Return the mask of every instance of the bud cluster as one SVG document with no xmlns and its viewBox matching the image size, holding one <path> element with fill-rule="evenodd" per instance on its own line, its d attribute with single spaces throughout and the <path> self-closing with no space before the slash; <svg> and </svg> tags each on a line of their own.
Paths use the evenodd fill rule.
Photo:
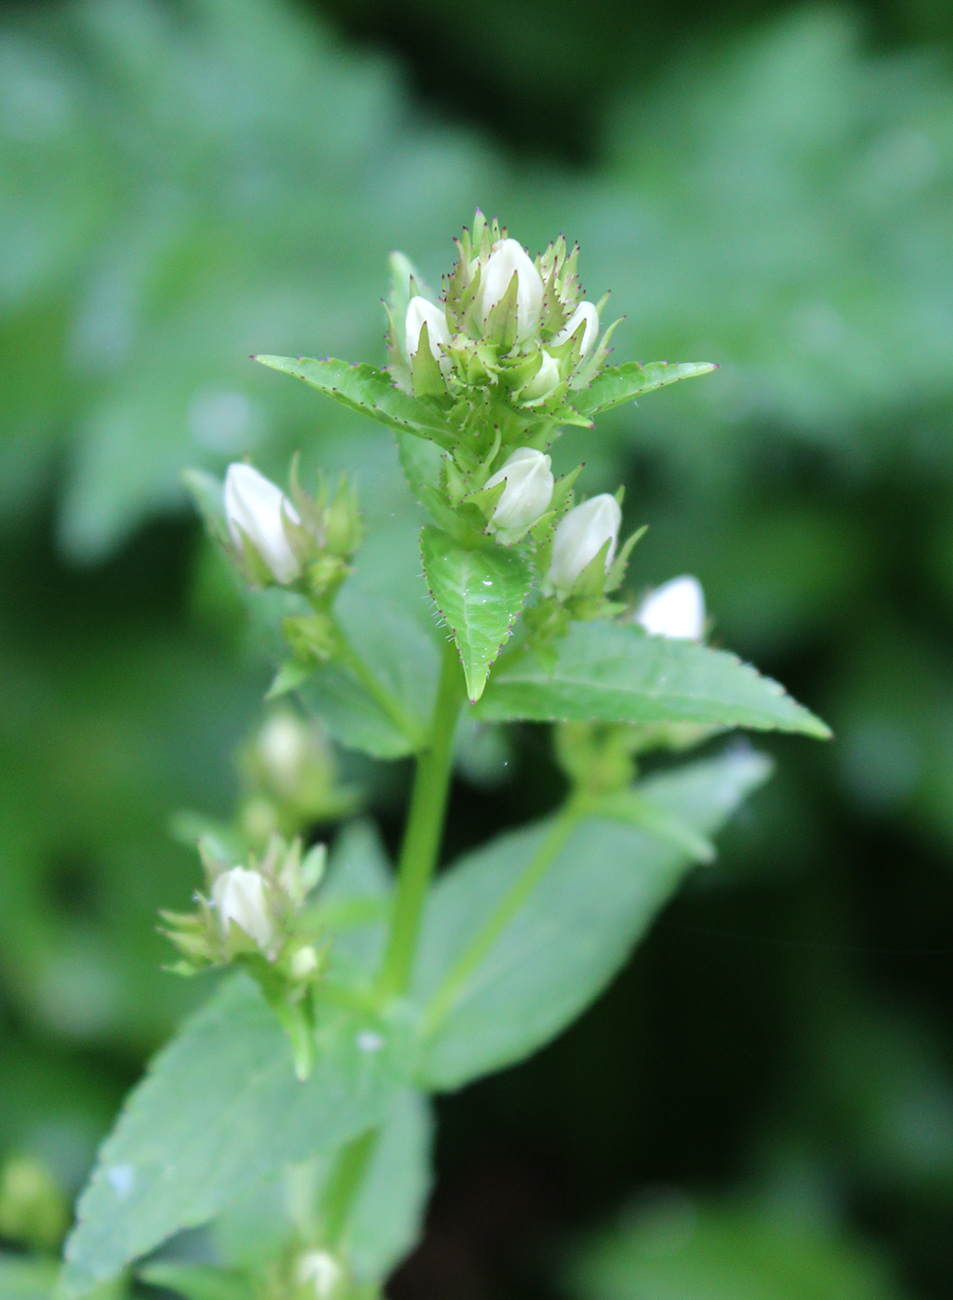
<svg viewBox="0 0 953 1300">
<path fill-rule="evenodd" d="M 270 714 L 239 757 L 245 788 L 238 814 L 238 826 L 244 839 L 252 846 L 264 846 L 276 831 L 289 839 L 310 825 L 339 818 L 353 812 L 357 803 L 356 790 L 340 786 L 333 751 L 323 731 L 313 723 L 307 722 L 289 707 L 280 707 Z"/>
<path fill-rule="evenodd" d="M 323 482 L 315 498 L 305 493 L 298 482 L 296 462 L 292 466 L 290 499 L 277 486 L 247 463 L 233 463 L 227 470 L 224 486 L 224 505 L 227 536 L 223 539 L 229 554 L 247 581 L 256 586 L 294 586 L 315 597 L 333 593 L 348 574 L 350 560 L 360 543 L 363 529 L 355 495 L 343 476 L 333 498 Z"/>
<path fill-rule="evenodd" d="M 395 297 L 390 310 L 389 352 L 391 371 L 398 385 L 418 396 L 450 396 L 472 405 L 481 390 L 525 415 L 558 412 L 571 392 L 586 387 L 605 363 L 609 330 L 599 344 L 601 306 L 584 299 L 577 275 L 578 245 L 569 250 L 562 235 L 535 259 L 494 220 L 490 225 L 478 210 L 472 231 L 465 231 L 457 242 L 458 262 L 445 280 L 442 301 L 434 301 L 409 275 L 407 302 Z"/>
<path fill-rule="evenodd" d="M 243 961 L 255 967 L 265 962 L 293 982 L 309 982 L 321 971 L 321 954 L 300 930 L 297 920 L 310 894 L 325 873 L 326 847 L 319 844 L 303 855 L 300 838 L 288 845 L 279 835 L 273 835 L 260 862 L 252 855 L 249 866 L 235 865 L 216 841 L 205 835 L 198 844 L 207 884 L 207 894 L 195 894 L 196 910 L 190 913 L 163 912 L 164 931 L 184 957 L 175 970 L 190 975 L 205 967 Z"/>
</svg>

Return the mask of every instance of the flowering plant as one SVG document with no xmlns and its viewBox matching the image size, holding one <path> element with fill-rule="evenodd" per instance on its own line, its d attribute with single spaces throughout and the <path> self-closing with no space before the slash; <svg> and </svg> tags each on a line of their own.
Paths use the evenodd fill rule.
<svg viewBox="0 0 953 1300">
<path fill-rule="evenodd" d="M 403 256 L 393 256 L 387 370 L 330 360 L 257 357 L 394 430 L 407 483 L 426 516 L 418 534 L 423 574 L 437 620 L 426 630 L 411 610 L 361 591 L 353 563 L 367 525 L 350 484 L 304 492 L 293 464 L 285 491 L 245 464 L 232 464 L 222 485 L 192 476 L 212 531 L 249 587 L 278 595 L 284 652 L 270 695 L 299 697 L 269 719 L 247 756 L 245 795 L 231 827 L 204 826 L 199 845 L 207 883 L 192 912 L 162 916 L 185 975 L 216 967 L 236 968 L 155 1062 L 104 1145 L 67 1248 L 64 1294 L 81 1297 L 127 1268 L 184 1296 L 374 1297 L 417 1236 L 430 1176 L 430 1097 L 521 1059 L 552 1038 L 597 997 L 691 865 L 713 858 L 712 834 L 770 769 L 764 756 L 735 746 L 640 777 L 638 761 L 649 749 L 678 754 L 735 727 L 829 734 L 813 715 L 730 653 L 707 646 L 704 596 L 695 578 L 682 576 L 636 601 L 623 588 L 637 532 L 621 542 L 623 493 L 577 496 L 582 466 L 556 477 L 550 452 L 562 426 L 592 428 L 595 415 L 659 387 L 713 370 L 707 363 L 608 366 L 610 328 L 577 279 L 578 251 L 560 238 L 536 258 L 479 212 L 438 299 Z M 461 726 L 497 727 L 518 722 L 551 724 L 566 791 L 552 815 L 494 839 L 435 877 Z M 323 844 L 304 849 L 316 822 L 351 814 L 356 794 L 339 786 L 328 739 L 382 760 L 413 756 L 415 773 L 402 845 L 393 871 L 369 823 L 348 821 L 326 859 Z M 210 1224 L 200 1253 L 140 1261 L 183 1229 Z M 234 1225 L 254 1222 L 253 1249 Z"/>
</svg>

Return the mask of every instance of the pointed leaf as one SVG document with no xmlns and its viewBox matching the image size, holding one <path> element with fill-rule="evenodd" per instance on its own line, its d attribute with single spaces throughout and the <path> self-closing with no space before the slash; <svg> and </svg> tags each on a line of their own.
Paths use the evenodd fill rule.
<svg viewBox="0 0 953 1300">
<path fill-rule="evenodd" d="M 533 573 L 528 561 L 517 552 L 499 546 L 471 551 L 437 528 L 426 526 L 421 531 L 421 552 L 426 579 L 435 603 L 451 629 L 461 658 L 471 702 L 479 699 L 485 687 L 490 668 L 508 637 L 531 588 Z"/>
<path fill-rule="evenodd" d="M 690 867 L 692 855 L 665 834 L 595 817 L 581 823 L 559 849 L 517 911 L 461 981 L 460 972 L 477 939 L 529 868 L 553 825 L 551 820 L 503 836 L 463 859 L 439 877 L 427 902 L 414 986 L 428 1036 L 422 1060 L 421 1085 L 433 1088 L 452 1088 L 521 1059 L 555 1036 L 590 1004 L 612 978 Z M 734 751 L 640 783 L 638 790 L 669 823 L 679 822 L 700 838 L 714 833 L 748 793 L 757 788 L 771 772 L 770 760 L 749 750 Z"/>
<path fill-rule="evenodd" d="M 642 365 L 632 362 L 602 371 L 588 388 L 572 396 L 572 403 L 579 413 L 589 417 L 623 404 L 645 393 L 681 380 L 709 373 L 717 368 L 713 363 L 681 363 L 655 362 Z"/>
<path fill-rule="evenodd" d="M 572 626 L 565 640 L 556 646 L 555 661 L 550 668 L 528 652 L 495 674 L 476 712 L 477 717 L 489 720 L 522 719 L 540 721 L 668 722 L 685 721 L 717 726 L 793 731 L 828 739 L 831 733 L 825 724 L 787 695 L 781 686 L 731 654 L 689 641 L 648 636 L 636 626 L 594 622 Z"/>
<path fill-rule="evenodd" d="M 366 364 L 353 364 L 329 358 L 324 360 L 256 355 L 255 360 L 268 367 L 298 378 L 342 404 L 396 430 L 413 433 L 431 440 L 447 450 L 454 445 L 454 440 L 443 410 L 436 402 L 415 397 L 396 388 L 387 372 Z"/>
<path fill-rule="evenodd" d="M 253 982 L 241 975 L 226 982 L 153 1063 L 146 1077 L 129 1097 L 115 1129 L 101 1149 L 96 1170 L 79 1203 L 77 1225 L 68 1242 L 63 1287 L 65 1296 L 82 1296 L 181 1229 L 203 1223 L 236 1196 L 292 1161 L 335 1148 L 380 1121 L 409 1071 L 409 1040 L 375 1015 L 323 1010 L 319 1024 L 317 1062 L 306 1083 L 296 1080 L 288 1040 Z M 361 1044 L 370 1034 L 380 1050 L 368 1051 Z"/>
</svg>

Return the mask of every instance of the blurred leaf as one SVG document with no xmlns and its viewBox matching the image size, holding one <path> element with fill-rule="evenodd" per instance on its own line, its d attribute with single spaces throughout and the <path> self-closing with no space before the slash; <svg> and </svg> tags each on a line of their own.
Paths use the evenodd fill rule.
<svg viewBox="0 0 953 1300">
<path fill-rule="evenodd" d="M 98 1167 L 79 1202 L 77 1226 L 66 1247 L 65 1294 L 80 1297 L 183 1227 L 199 1225 L 256 1182 L 278 1172 L 286 1163 L 337 1147 L 380 1121 L 408 1070 L 408 1045 L 394 1028 L 369 1017 L 326 1011 L 319 1023 L 317 1061 L 311 1076 L 302 1084 L 295 1078 L 288 1041 L 256 988 L 246 977 L 229 979 L 154 1062 L 146 1079 L 128 1100 L 116 1128 L 100 1152 Z M 373 1034 L 375 1051 L 362 1047 L 364 1033 Z"/>
<path fill-rule="evenodd" d="M 431 1034 L 422 1065 L 422 1077 L 431 1088 L 450 1089 L 527 1056 L 566 1026 L 599 995 L 680 882 L 691 863 L 688 853 L 647 830 L 604 820 L 588 820 L 574 831 L 522 906 L 459 989 Z M 445 986 L 454 986 L 460 960 L 495 916 L 545 840 L 551 823 L 537 825 L 504 835 L 465 858 L 439 878 L 427 905 L 414 984 L 414 999 L 425 1006 L 440 1001 Z M 766 779 L 771 765 L 760 754 L 731 751 L 718 759 L 694 763 L 673 773 L 647 780 L 639 789 L 666 814 L 703 836 L 713 833 L 745 797 Z"/>
<path fill-rule="evenodd" d="M 44 1258 L 34 1258 L 0 1252 L 0 1299 L 5 1300 L 50 1300 L 59 1270 L 58 1261 Z"/>
<path fill-rule="evenodd" d="M 345 586 L 335 610 L 353 647 L 417 728 L 417 735 L 423 734 L 429 721 L 437 676 L 437 652 L 434 643 L 403 610 L 386 601 L 362 594 L 357 587 Z M 412 753 L 418 738 L 401 728 L 349 669 L 335 664 L 319 667 L 298 690 L 304 702 L 318 716 L 334 739 L 342 744 L 388 760 Z"/>
<path fill-rule="evenodd" d="M 869 1245 L 833 1228 L 754 1205 L 709 1202 L 698 1204 L 685 1198 L 671 1198 L 638 1215 L 632 1215 L 581 1252 L 569 1271 L 569 1293 L 577 1300 L 727 1300 L 867 1300 L 900 1300 L 904 1293 Z"/>
</svg>

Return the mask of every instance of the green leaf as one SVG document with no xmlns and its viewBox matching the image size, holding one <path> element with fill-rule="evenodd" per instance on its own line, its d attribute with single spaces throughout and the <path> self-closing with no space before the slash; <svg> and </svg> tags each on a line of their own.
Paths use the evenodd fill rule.
<svg viewBox="0 0 953 1300">
<path fill-rule="evenodd" d="M 451 1088 L 519 1060 L 555 1036 L 599 995 L 683 877 L 691 861 L 688 852 L 647 829 L 601 819 L 583 821 L 569 836 L 522 905 L 474 967 L 467 958 L 553 830 L 552 820 L 502 837 L 467 857 L 439 878 L 427 903 L 413 995 L 423 1008 L 426 1040 L 419 1081 L 428 1088 Z M 669 821 L 677 821 L 699 836 L 710 836 L 746 796 L 767 778 L 771 762 L 751 751 L 735 751 L 644 782 L 638 789 Z"/>
<path fill-rule="evenodd" d="M 181 1229 L 202 1224 L 251 1186 L 279 1171 L 288 1162 L 333 1149 L 381 1121 L 409 1070 L 409 1036 L 370 1014 L 324 1010 L 318 1026 L 316 1067 L 305 1083 L 296 1081 L 288 1040 L 254 984 L 242 975 L 227 981 L 153 1063 L 146 1077 L 130 1096 L 112 1134 L 103 1145 L 95 1171 L 79 1202 L 77 1225 L 67 1244 L 64 1295 L 81 1296 Z"/>
<path fill-rule="evenodd" d="M 681 380 L 709 373 L 718 368 L 714 363 L 682 363 L 654 362 L 643 365 L 634 362 L 603 370 L 587 389 L 571 396 L 572 404 L 580 414 L 590 417 L 623 404 L 645 393 Z"/>
<path fill-rule="evenodd" d="M 411 618 L 386 600 L 371 597 L 350 584 L 345 586 L 334 609 L 352 646 L 397 706 L 402 722 L 373 696 L 350 668 L 334 663 L 318 666 L 298 690 L 304 703 L 319 716 L 332 736 L 341 744 L 389 760 L 414 752 L 429 720 L 438 672 L 438 654 L 433 641 Z"/>
<path fill-rule="evenodd" d="M 400 432 L 409 432 L 428 439 L 447 449 L 453 446 L 454 441 L 442 407 L 432 401 L 411 396 L 395 387 L 388 373 L 368 364 L 353 364 L 333 359 L 319 360 L 306 358 L 255 356 L 255 360 L 268 367 L 300 379 L 345 406 Z"/>
<path fill-rule="evenodd" d="M 578 1254 L 568 1274 L 568 1294 L 578 1300 L 756 1300 L 902 1300 L 905 1292 L 871 1244 L 849 1236 L 828 1219 L 812 1219 L 810 1212 L 790 1213 L 780 1208 L 741 1202 L 693 1202 L 682 1196 L 658 1200 L 638 1214 L 629 1214 Z"/>
<path fill-rule="evenodd" d="M 432 1152 L 434 1125 L 432 1110 L 427 1098 L 417 1091 L 405 1090 L 396 1096 L 380 1133 L 366 1180 L 358 1197 L 344 1237 L 343 1246 L 360 1280 L 383 1281 L 418 1242 L 432 1182 Z"/>
<path fill-rule="evenodd" d="M 667 722 L 684 721 L 717 726 L 792 731 L 827 739 L 831 734 L 826 725 L 787 695 L 780 685 L 729 653 L 689 641 L 648 636 L 637 627 L 600 621 L 573 625 L 564 641 L 558 644 L 551 669 L 530 653 L 520 656 L 495 674 L 475 714 L 485 720 L 519 719 L 541 721 Z"/>
<path fill-rule="evenodd" d="M 425 575 L 432 596 L 453 634 L 465 673 L 468 694 L 472 703 L 479 699 L 485 687 L 490 668 L 508 637 L 532 586 L 533 572 L 529 562 L 516 551 L 499 547 L 469 550 L 437 528 L 426 526 L 421 530 L 421 551 Z"/>
<path fill-rule="evenodd" d="M 356 1198 L 341 1245 L 360 1282 L 381 1282 L 417 1243 L 431 1182 L 433 1119 L 426 1097 L 408 1088 L 396 1094 L 381 1127 L 371 1155 L 366 1177 Z M 231 1269 L 258 1270 L 280 1256 L 289 1243 L 311 1234 L 322 1237 L 322 1205 L 334 1157 L 321 1156 L 288 1169 L 283 1177 L 259 1185 L 226 1208 L 210 1228 L 216 1257 Z"/>
</svg>

